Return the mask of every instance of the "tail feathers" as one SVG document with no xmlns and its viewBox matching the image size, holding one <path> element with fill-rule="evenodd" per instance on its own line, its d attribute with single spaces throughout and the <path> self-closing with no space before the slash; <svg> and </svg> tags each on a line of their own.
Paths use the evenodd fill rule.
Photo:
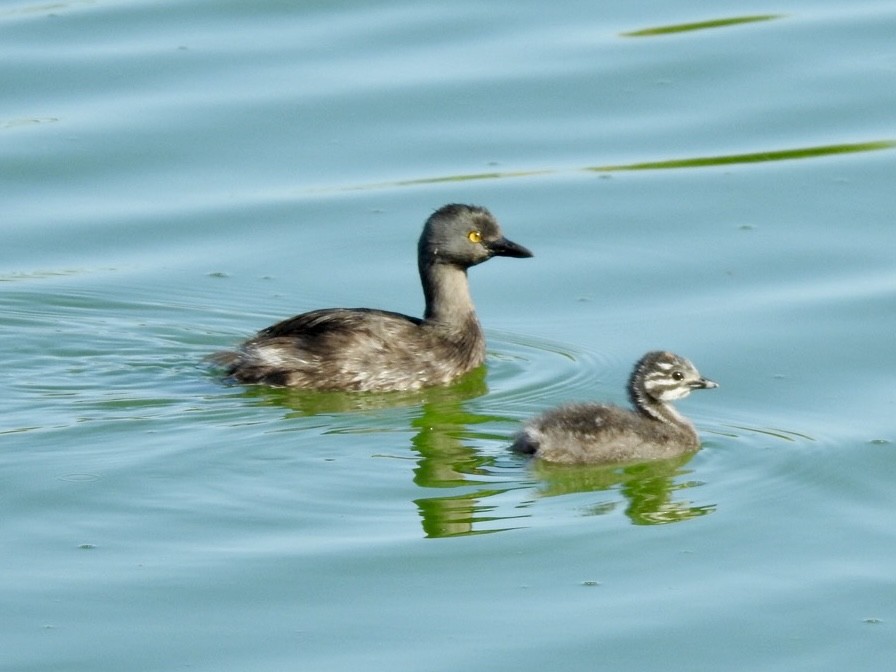
<svg viewBox="0 0 896 672">
<path fill-rule="evenodd" d="M 532 455 L 536 453 L 539 446 L 539 442 L 537 436 L 527 428 L 521 431 L 514 437 L 514 441 L 510 447 L 511 450 L 522 454 Z"/>
<path fill-rule="evenodd" d="M 263 384 L 277 387 L 290 386 L 290 376 L 289 372 L 253 360 L 243 353 L 235 351 L 221 351 L 209 355 L 206 359 L 222 370 L 223 376 L 231 381 L 244 384 Z"/>
<path fill-rule="evenodd" d="M 220 351 L 208 355 L 205 359 L 217 367 L 227 370 L 229 376 L 242 360 L 241 353 L 235 351 Z"/>
</svg>

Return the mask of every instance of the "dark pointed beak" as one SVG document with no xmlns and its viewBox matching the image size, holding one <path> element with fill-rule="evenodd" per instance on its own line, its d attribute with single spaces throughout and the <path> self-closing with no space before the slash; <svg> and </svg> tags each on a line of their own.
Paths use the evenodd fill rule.
<svg viewBox="0 0 896 672">
<path fill-rule="evenodd" d="M 533 256 L 532 252 L 526 248 L 503 237 L 490 242 L 487 247 L 493 256 L 502 256 L 520 258 L 527 258 Z"/>
<path fill-rule="evenodd" d="M 701 378 L 700 380 L 693 383 L 692 386 L 695 389 L 710 389 L 719 387 L 718 383 L 711 380 L 705 378 Z"/>
</svg>

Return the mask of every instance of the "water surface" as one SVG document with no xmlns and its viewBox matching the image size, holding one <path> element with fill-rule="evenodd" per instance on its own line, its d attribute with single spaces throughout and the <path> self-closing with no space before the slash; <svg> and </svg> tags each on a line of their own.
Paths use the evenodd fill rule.
<svg viewBox="0 0 896 672">
<path fill-rule="evenodd" d="M 835 670 L 889 665 L 894 645 L 894 446 L 893 335 L 896 331 L 893 208 L 896 10 L 887 3 L 782 2 L 777 5 L 531 2 L 500 8 L 467 3 L 150 3 L 134 2 L 9 3 L 0 12 L 0 170 L 6 202 L 0 267 L 6 412 L 0 425 L 0 463 L 4 477 L 2 668 L 13 670 L 332 670 L 581 669 L 597 660 L 618 670 Z M 532 260 L 496 259 L 469 272 L 474 296 L 490 342 L 487 368 L 448 388 L 411 395 L 320 395 L 225 385 L 201 359 L 290 314 L 327 306 L 370 306 L 420 314 L 422 302 L 413 254 L 423 219 L 447 201 L 488 205 L 512 238 L 536 252 Z M 621 402 L 630 364 L 655 347 L 680 351 L 722 386 L 680 403 L 704 436 L 704 450 L 679 462 L 576 470 L 533 465 L 505 449 L 523 418 L 567 399 Z"/>
</svg>

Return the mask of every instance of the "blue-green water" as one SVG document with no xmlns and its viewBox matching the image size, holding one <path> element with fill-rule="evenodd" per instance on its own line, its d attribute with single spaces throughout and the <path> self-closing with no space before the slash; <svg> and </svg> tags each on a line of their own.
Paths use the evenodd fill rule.
<svg viewBox="0 0 896 672">
<path fill-rule="evenodd" d="M 99 2 L 7 3 L 0 7 L 0 293 L 5 411 L 0 421 L 2 650 L 3 670 L 405 670 L 510 669 L 833 670 L 888 667 L 896 644 L 895 403 L 895 334 L 896 8 L 889 2 L 667 3 L 304 3 Z M 413 252 L 422 221 L 435 207 L 452 200 L 488 205 L 512 238 L 536 252 L 533 260 L 495 260 L 470 271 L 473 293 L 491 345 L 487 371 L 451 388 L 414 395 L 311 395 L 222 385 L 201 360 L 282 317 L 318 307 L 367 305 L 417 314 L 423 309 Z M 630 363 L 653 347 L 681 351 L 722 386 L 679 404 L 701 430 L 705 449 L 686 462 L 615 469 L 540 469 L 507 452 L 508 440 L 524 417 L 570 398 L 621 401 Z"/>
</svg>

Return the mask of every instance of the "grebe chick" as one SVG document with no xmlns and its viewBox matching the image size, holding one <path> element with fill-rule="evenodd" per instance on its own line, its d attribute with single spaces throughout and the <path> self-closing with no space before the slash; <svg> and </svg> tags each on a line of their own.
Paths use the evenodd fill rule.
<svg viewBox="0 0 896 672">
<path fill-rule="evenodd" d="M 668 402 L 686 397 L 692 390 L 715 388 L 719 384 L 702 377 L 691 361 L 670 352 L 654 351 L 646 354 L 636 364 L 628 382 L 628 395 L 634 407 L 633 411 L 610 405 L 587 403 L 568 404 L 548 411 L 528 422 L 510 447 L 515 451 L 533 455 L 548 462 L 571 464 L 634 462 L 675 457 L 699 450 L 699 440 L 693 424 L 677 412 Z"/>
<path fill-rule="evenodd" d="M 210 358 L 225 368 L 226 376 L 237 382 L 322 390 L 385 391 L 415 390 L 430 386 L 447 384 L 485 363 L 485 339 L 469 292 L 467 269 L 496 256 L 524 258 L 533 256 L 529 250 L 505 238 L 497 221 L 486 208 L 471 205 L 451 204 L 441 207 L 427 219 L 418 243 L 418 264 L 425 300 L 425 312 L 422 319 L 393 312 L 363 308 L 314 310 L 274 324 L 243 343 L 237 351 L 216 353 Z"/>
</svg>

